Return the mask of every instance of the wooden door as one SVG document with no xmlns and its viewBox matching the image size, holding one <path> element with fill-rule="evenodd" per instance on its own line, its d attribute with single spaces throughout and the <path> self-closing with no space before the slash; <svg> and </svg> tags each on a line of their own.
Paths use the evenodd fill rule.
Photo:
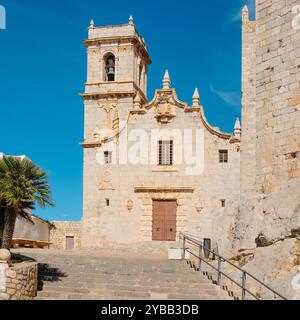
<svg viewBox="0 0 300 320">
<path fill-rule="evenodd" d="M 160 200 L 153 200 L 153 230 L 152 235 L 153 241 L 176 241 L 176 217 L 177 205 L 176 201 L 171 200 L 166 201 Z"/>
<path fill-rule="evenodd" d="M 70 236 L 67 236 L 66 239 L 66 250 L 70 250 L 74 249 L 75 245 L 74 237 Z"/>
</svg>

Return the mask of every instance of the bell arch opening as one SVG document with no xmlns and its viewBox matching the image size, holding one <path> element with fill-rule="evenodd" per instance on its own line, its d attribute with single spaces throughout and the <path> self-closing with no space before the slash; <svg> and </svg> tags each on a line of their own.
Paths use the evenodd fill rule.
<svg viewBox="0 0 300 320">
<path fill-rule="evenodd" d="M 111 82 L 115 81 L 116 75 L 115 60 L 116 60 L 114 55 L 111 53 L 109 53 L 105 55 L 103 60 L 104 62 L 104 81 Z"/>
</svg>

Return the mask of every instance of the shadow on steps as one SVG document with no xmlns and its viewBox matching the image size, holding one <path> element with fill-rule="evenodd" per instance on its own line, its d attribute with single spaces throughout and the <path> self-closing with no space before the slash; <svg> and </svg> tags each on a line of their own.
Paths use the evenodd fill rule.
<svg viewBox="0 0 300 320">
<path fill-rule="evenodd" d="M 49 266 L 49 264 L 43 263 L 39 263 L 38 266 L 38 291 L 42 291 L 44 286 L 44 283 L 47 282 L 57 282 L 62 281 L 61 277 L 62 278 L 68 277 L 68 275 L 60 270 L 59 268 L 54 268 Z"/>
</svg>

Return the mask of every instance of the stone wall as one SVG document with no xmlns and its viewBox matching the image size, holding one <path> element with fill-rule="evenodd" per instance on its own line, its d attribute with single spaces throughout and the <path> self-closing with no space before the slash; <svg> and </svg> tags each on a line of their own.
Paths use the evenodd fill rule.
<svg viewBox="0 0 300 320">
<path fill-rule="evenodd" d="M 295 0 L 256 0 L 256 30 L 254 35 L 245 32 L 245 26 L 254 26 L 255 21 L 249 21 L 247 9 L 243 11 L 243 52 L 248 52 L 248 65 L 243 64 L 243 75 L 246 81 L 243 103 L 250 105 L 251 101 L 255 101 L 255 107 L 244 120 L 246 128 L 249 120 L 256 118 L 255 151 L 251 154 L 256 156 L 255 180 L 249 180 L 249 192 L 241 200 L 233 231 L 234 243 L 238 258 L 245 268 L 289 298 L 295 298 L 297 294 L 296 290 L 292 288 L 292 280 L 299 271 L 300 209 L 300 87 L 300 31 L 293 28 L 293 7 L 300 3 Z M 250 57 L 248 48 L 251 48 L 251 54 L 255 53 L 256 61 L 254 66 Z M 244 167 L 243 149 L 245 136 L 242 136 L 242 147 L 241 166 Z M 250 66 L 252 70 L 252 75 L 245 76 L 245 72 Z M 250 97 L 246 96 L 247 92 L 251 92 Z M 255 90 L 252 88 L 254 78 Z M 249 166 L 251 174 L 253 167 Z M 245 176 L 242 170 L 242 178 Z"/>
<path fill-rule="evenodd" d="M 300 177 L 300 88 L 299 84 L 300 78 L 300 31 L 293 27 L 293 20 L 296 16 L 292 8 L 299 4 L 299 0 L 256 0 L 256 7 L 257 25 L 256 58 L 256 108 L 257 148 L 256 152 L 257 158 L 257 187 L 260 192 L 268 194 L 277 190 L 283 182 Z"/>
<path fill-rule="evenodd" d="M 249 193 L 255 192 L 256 161 L 256 109 L 255 102 L 256 80 L 256 52 L 255 48 L 256 44 L 256 21 L 249 21 L 249 12 L 246 6 L 242 13 L 242 124 L 241 147 L 241 202 L 245 199 L 249 198 Z"/>
<path fill-rule="evenodd" d="M 10 268 L 7 263 L 0 263 L 0 300 L 32 300 L 37 295 L 38 275 L 38 264 L 34 262 L 24 262 L 15 264 Z"/>
<path fill-rule="evenodd" d="M 156 119 L 156 108 L 151 108 L 143 114 L 135 116 L 127 114 L 133 106 L 120 104 L 115 109 L 123 119 L 129 118 L 126 127 L 128 134 L 124 135 L 126 140 L 133 130 L 142 129 L 149 136 L 149 155 L 154 154 L 155 159 L 153 163 L 143 164 L 133 164 L 129 161 L 125 164 L 117 164 L 105 165 L 101 164 L 101 158 L 105 151 L 112 151 L 114 157 L 118 158 L 120 151 L 119 146 L 124 146 L 123 138 L 119 137 L 111 142 L 92 148 L 84 148 L 84 213 L 82 221 L 82 247 L 95 247 L 108 246 L 114 243 L 120 245 L 141 242 L 152 242 L 152 206 L 153 200 L 177 200 L 177 240 L 180 232 L 187 232 L 200 237 L 223 238 L 228 239 L 235 209 L 238 205 L 240 193 L 239 179 L 240 173 L 240 163 L 239 140 L 231 140 L 231 135 L 222 133 L 216 128 L 212 127 L 206 122 L 202 108 L 197 108 L 192 112 L 188 112 L 189 107 L 176 107 L 176 117 L 168 123 L 163 125 Z M 203 170 L 199 173 L 188 175 L 185 170 L 193 168 L 185 163 L 180 163 L 164 168 L 157 165 L 157 140 L 150 142 L 153 129 L 159 130 L 162 138 L 168 140 L 174 138 L 177 129 L 181 134 L 186 130 L 194 130 L 193 135 L 198 129 L 203 135 L 203 149 L 198 156 L 199 162 L 203 157 Z M 91 135 L 96 125 L 97 118 L 100 127 L 105 126 L 105 113 L 98 107 L 90 105 L 86 107 L 86 132 L 87 136 Z M 229 152 L 229 163 L 219 163 L 219 150 L 225 150 Z M 188 146 L 195 151 L 195 135 Z M 126 153 L 134 147 L 134 142 L 128 142 Z M 222 199 L 226 200 L 226 208 L 222 207 L 221 203 Z M 133 204 L 132 210 L 128 210 L 128 202 Z M 110 200 L 110 205 L 106 206 L 106 199 Z M 169 95 L 171 91 L 166 89 L 165 93 Z M 225 239 L 219 246 L 225 245 Z M 223 218 L 222 226 L 218 223 Z M 90 118 L 94 122 L 91 127 Z M 187 187 L 190 191 L 186 192 Z"/>
<path fill-rule="evenodd" d="M 50 228 L 49 224 L 36 217 L 32 216 L 32 221 L 33 219 L 34 224 L 20 217 L 17 217 L 16 224 L 15 226 L 13 239 L 23 239 L 48 242 L 49 240 Z"/>
<path fill-rule="evenodd" d="M 192 106 L 179 100 L 167 72 L 163 80 L 163 88 L 156 90 L 154 99 L 149 103 L 146 98 L 147 77 L 139 77 L 139 68 L 141 64 L 145 66 L 151 62 L 143 40 L 129 21 L 129 25 L 97 28 L 92 23 L 89 30 L 89 38 L 85 42 L 88 49 L 87 83 L 83 94 L 85 115 L 84 138 L 84 191 L 82 227 L 82 248 L 133 245 L 166 246 L 165 242 L 152 241 L 153 217 L 153 200 L 175 200 L 177 204 L 176 229 L 176 241 L 181 232 L 189 233 L 201 238 L 206 237 L 216 239 L 224 247 L 230 245 L 229 239 L 234 215 L 239 202 L 240 194 L 240 123 L 236 121 L 235 134 L 221 132 L 219 128 L 214 127 L 207 122 L 198 92 L 194 93 Z M 169 166 L 158 166 L 158 142 L 160 140 L 173 140 L 174 150 L 174 163 Z M 116 77 L 114 82 L 103 82 L 103 58 L 107 52 L 112 52 L 116 58 Z M 228 150 L 229 159 L 227 163 L 219 163 L 219 150 Z M 104 152 L 112 152 L 112 164 L 105 164 L 103 158 Z M 198 172 L 191 172 L 198 164 Z M 188 131 L 193 133 L 191 137 L 186 136 Z M 173 246 L 175 242 L 169 242 L 168 246 Z M 235 119 L 231 119 L 234 128 Z M 196 159 L 198 163 L 191 163 Z M 133 137 L 137 132 L 139 136 Z M 109 34 L 110 40 L 106 41 Z"/>
<path fill-rule="evenodd" d="M 255 248 L 255 239 L 263 232 L 277 234 L 276 237 L 268 236 L 269 238 L 288 237 L 298 220 L 297 211 L 298 203 L 293 198 L 285 210 L 285 214 L 280 210 L 275 213 L 277 225 L 266 223 L 266 219 L 270 220 L 268 213 L 269 198 L 274 200 L 274 206 L 280 206 L 286 200 L 286 189 L 297 195 L 297 187 L 300 174 L 300 99 L 299 73 L 300 67 L 300 31 L 293 28 L 293 8 L 298 1 L 257 0 L 257 22 L 249 21 L 248 11 L 243 9 L 243 51 L 248 58 L 243 57 L 243 79 L 245 79 L 243 87 L 243 106 L 244 110 L 254 102 L 255 108 L 248 108 L 248 112 L 243 112 L 243 122 L 242 145 L 241 166 L 244 170 L 241 175 L 241 188 L 243 189 L 245 182 L 244 178 L 248 168 L 250 173 L 255 179 L 251 178 L 247 180 L 248 186 L 244 197 L 242 197 L 234 235 L 240 242 L 239 246 L 243 248 Z M 255 128 L 256 134 L 246 134 L 248 126 L 253 124 L 253 119 L 256 119 Z M 249 156 L 251 163 L 245 159 L 243 152 L 246 147 L 252 152 Z M 256 168 L 253 174 L 252 158 L 254 154 L 256 158 Z M 253 65 L 252 57 L 255 52 L 257 62 Z M 284 224 L 286 232 L 282 233 L 280 225 Z M 249 144 L 250 138 L 256 143 L 253 151 L 253 144 Z M 287 212 L 292 215 L 294 219 L 288 219 Z M 295 212 L 291 212 L 290 208 L 294 208 Z M 274 225 L 275 231 L 270 227 Z M 247 72 L 251 68 L 251 73 Z"/>
<path fill-rule="evenodd" d="M 80 222 L 76 222 L 66 221 L 65 222 L 59 221 L 55 221 L 53 222 L 56 228 L 51 230 L 50 234 L 50 238 L 51 248 L 54 249 L 66 249 L 66 237 L 74 237 L 74 249 L 80 248 L 81 244 L 81 224 Z"/>
</svg>

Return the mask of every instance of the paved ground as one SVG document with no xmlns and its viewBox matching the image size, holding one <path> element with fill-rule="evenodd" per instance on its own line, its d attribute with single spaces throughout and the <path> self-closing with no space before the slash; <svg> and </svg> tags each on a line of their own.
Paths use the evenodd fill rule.
<svg viewBox="0 0 300 320">
<path fill-rule="evenodd" d="M 193 271 L 186 262 L 176 261 L 168 261 L 164 255 L 153 256 L 145 254 L 130 254 L 123 252 L 116 252 L 112 255 L 111 251 L 75 251 L 71 252 L 33 249 L 18 249 L 13 251 L 33 258 L 39 262 L 39 290 L 37 299 L 44 300 L 75 300 L 79 299 L 92 300 L 128 300 L 151 299 L 164 300 L 171 299 L 188 300 L 218 300 L 229 299 L 228 295 L 210 282 L 202 273 Z"/>
</svg>

